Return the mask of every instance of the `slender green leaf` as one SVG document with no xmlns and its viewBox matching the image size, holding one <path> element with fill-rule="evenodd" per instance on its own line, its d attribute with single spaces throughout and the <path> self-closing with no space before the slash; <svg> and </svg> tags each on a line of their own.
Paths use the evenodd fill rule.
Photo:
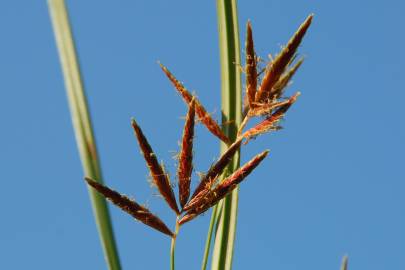
<svg viewBox="0 0 405 270">
<path fill-rule="evenodd" d="M 77 143 L 85 175 L 102 183 L 102 178 L 100 165 L 98 156 L 85 94 L 72 33 L 70 27 L 68 14 L 64 0 L 48 0 L 48 4 L 63 72 L 68 100 Z M 118 253 L 114 237 L 108 209 L 105 199 L 89 186 L 89 193 L 97 226 L 103 249 L 106 261 L 110 270 L 117 270 L 121 269 Z"/>
<path fill-rule="evenodd" d="M 220 211 L 222 210 L 214 206 L 212 214 L 213 216 L 210 221 L 205 248 L 204 252 L 202 265 L 201 269 L 204 270 L 206 269 L 208 262 L 209 253 L 211 245 L 213 231 L 215 223 L 215 222 L 217 219 L 218 212 L 222 212 Z"/>
<path fill-rule="evenodd" d="M 242 92 L 241 78 L 238 66 L 240 62 L 240 48 L 236 0 L 217 0 L 217 8 L 219 39 L 221 70 L 221 91 L 223 123 L 223 131 L 227 137 L 234 141 L 237 135 L 237 131 L 242 119 L 242 104 L 241 100 Z M 214 221 L 210 226 L 210 230 L 207 239 L 208 243 L 211 238 L 211 230 L 215 223 L 216 228 L 214 248 L 212 258 L 212 269 L 219 270 L 225 269 L 230 270 L 232 266 L 232 261 L 237 218 L 238 196 L 238 189 L 235 189 L 232 193 L 220 202 L 215 208 L 211 217 Z M 233 172 L 239 165 L 239 152 L 224 172 L 225 176 Z M 225 152 L 227 148 L 227 144 L 221 143 L 221 153 Z M 207 257 L 205 255 L 202 269 L 205 269 Z M 207 242 L 205 254 L 211 248 Z M 218 209 L 221 209 L 220 215 L 217 215 Z"/>
</svg>

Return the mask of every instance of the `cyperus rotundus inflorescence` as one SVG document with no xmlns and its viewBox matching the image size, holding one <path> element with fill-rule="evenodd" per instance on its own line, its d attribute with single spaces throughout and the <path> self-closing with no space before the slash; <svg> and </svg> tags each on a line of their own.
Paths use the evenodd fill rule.
<svg viewBox="0 0 405 270">
<path fill-rule="evenodd" d="M 184 87 L 165 66 L 161 65 L 163 71 L 184 100 L 188 107 L 188 112 L 185 121 L 177 169 L 178 185 L 178 205 L 168 174 L 158 160 L 147 139 L 137 122 L 133 118 L 132 126 L 145 160 L 150 172 L 153 183 L 169 206 L 176 213 L 176 228 L 200 215 L 216 204 L 240 184 L 262 161 L 268 155 L 268 150 L 261 152 L 235 171 L 231 175 L 220 181 L 222 173 L 242 144 L 246 144 L 250 139 L 267 132 L 280 129 L 279 123 L 287 111 L 296 100 L 300 93 L 298 92 L 288 98 L 284 96 L 286 88 L 289 84 L 291 79 L 303 62 L 303 58 L 296 60 L 297 50 L 312 20 L 313 15 L 309 15 L 279 54 L 268 62 L 263 72 L 258 69 L 258 58 L 255 53 L 251 23 L 247 22 L 246 47 L 246 57 L 244 70 L 246 79 L 246 89 L 242 123 L 239 129 L 237 138 L 233 142 L 222 132 L 221 128 L 204 107 L 199 100 Z M 199 184 L 190 197 L 190 186 L 193 168 L 193 147 L 194 127 L 197 120 L 201 123 L 215 136 L 229 146 L 227 151 L 213 164 L 203 176 Z M 143 223 L 175 239 L 177 233 L 172 232 L 159 217 L 151 213 L 148 209 L 125 196 L 87 177 L 85 178 L 87 183 L 118 207 Z M 254 117 L 259 117 L 263 118 L 259 123 L 248 129 L 244 130 L 249 120 Z"/>
</svg>

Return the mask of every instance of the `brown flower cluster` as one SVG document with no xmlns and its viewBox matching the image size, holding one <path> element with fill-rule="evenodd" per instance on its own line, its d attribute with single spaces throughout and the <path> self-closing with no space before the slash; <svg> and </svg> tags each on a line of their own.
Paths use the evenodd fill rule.
<svg viewBox="0 0 405 270">
<path fill-rule="evenodd" d="M 258 59 L 255 53 L 254 47 L 252 29 L 249 21 L 247 25 L 246 50 L 246 65 L 245 69 L 246 75 L 246 91 L 244 108 L 245 116 L 239 130 L 239 134 L 248 140 L 251 138 L 266 132 L 279 129 L 278 123 L 300 94 L 299 92 L 288 98 L 283 97 L 285 90 L 291 79 L 303 62 L 303 57 L 295 62 L 297 50 L 304 36 L 312 21 L 313 15 L 309 15 L 287 44 L 275 58 L 268 63 L 262 78 L 259 78 L 257 66 Z M 265 117 L 265 119 L 257 125 L 242 133 L 243 130 L 247 123 L 253 117 Z M 259 79 L 261 82 L 258 87 Z"/>
<path fill-rule="evenodd" d="M 132 119 L 132 125 L 142 153 L 150 172 L 153 182 L 164 199 L 177 216 L 177 222 L 179 226 L 191 220 L 200 215 L 216 204 L 239 185 L 261 162 L 268 154 L 268 150 L 261 152 L 220 182 L 219 179 L 224 170 L 231 161 L 236 152 L 240 149 L 241 145 L 253 137 L 280 128 L 278 124 L 286 112 L 297 99 L 299 92 L 288 98 L 284 98 L 284 91 L 293 76 L 304 60 L 295 61 L 297 50 L 312 20 L 311 14 L 299 28 L 287 44 L 276 57 L 269 62 L 263 72 L 258 72 L 258 58 L 255 54 L 251 24 L 247 23 L 246 52 L 246 63 L 245 67 L 246 79 L 246 91 L 244 109 L 244 119 L 240 127 L 237 139 L 233 142 L 222 132 L 221 128 L 196 97 L 191 94 L 172 74 L 164 65 L 160 66 L 173 85 L 183 98 L 188 107 L 188 111 L 185 121 L 177 170 L 178 184 L 178 204 L 167 173 L 159 162 L 147 139 L 136 121 Z M 190 197 L 190 186 L 193 168 L 193 147 L 194 129 L 196 118 L 213 134 L 229 146 L 226 152 L 213 164 L 202 178 L 199 184 Z M 114 204 L 141 222 L 171 237 L 176 236 L 159 217 L 151 213 L 148 209 L 125 196 L 91 179 L 86 177 L 87 183 Z M 265 117 L 257 124 L 244 132 L 244 128 L 252 117 Z"/>
</svg>

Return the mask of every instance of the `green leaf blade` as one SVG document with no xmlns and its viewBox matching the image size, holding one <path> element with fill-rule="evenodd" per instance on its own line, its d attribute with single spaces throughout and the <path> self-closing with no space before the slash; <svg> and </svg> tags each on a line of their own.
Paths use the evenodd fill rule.
<svg viewBox="0 0 405 270">
<path fill-rule="evenodd" d="M 99 160 L 90 117 L 83 85 L 77 56 L 67 10 L 64 0 L 48 0 L 48 5 L 60 58 L 72 120 L 77 144 L 85 176 L 95 179 L 102 184 L 101 168 Z M 94 215 L 108 269 L 113 270 L 120 270 L 121 268 L 110 217 L 107 205 L 105 199 L 92 188 L 88 188 Z"/>
<path fill-rule="evenodd" d="M 240 58 L 239 25 L 238 25 L 236 0 L 217 0 L 217 10 L 219 39 L 221 70 L 221 100 L 223 130 L 226 136 L 232 141 L 236 140 L 238 127 L 242 121 L 242 87 L 240 71 L 236 63 L 241 63 Z M 210 225 L 209 233 L 207 238 L 207 242 L 211 239 L 211 233 L 213 226 L 216 227 L 211 269 L 231 270 L 232 266 L 233 253 L 234 249 L 238 206 L 238 187 L 217 205 L 213 211 L 212 219 L 214 225 Z M 224 175 L 226 176 L 230 174 L 239 167 L 240 159 L 238 152 L 227 168 Z M 203 263 L 202 269 L 206 269 L 207 256 L 210 245 L 207 243 Z M 221 142 L 221 153 L 225 152 L 228 146 Z"/>
</svg>

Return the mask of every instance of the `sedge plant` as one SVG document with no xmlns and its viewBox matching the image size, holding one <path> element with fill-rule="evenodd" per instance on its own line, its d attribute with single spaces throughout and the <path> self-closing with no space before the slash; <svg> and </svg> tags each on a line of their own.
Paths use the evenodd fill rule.
<svg viewBox="0 0 405 270">
<path fill-rule="evenodd" d="M 173 87 L 185 102 L 187 110 L 180 146 L 176 176 L 178 183 L 177 197 L 168 173 L 158 161 L 157 155 L 137 121 L 133 117 L 131 125 L 150 173 L 153 184 L 176 217 L 173 230 L 160 218 L 144 206 L 108 186 L 103 184 L 98 158 L 78 62 L 65 4 L 63 0 L 49 0 L 51 15 L 64 74 L 72 118 L 85 174 L 105 256 L 109 269 L 121 269 L 105 198 L 140 222 L 171 238 L 170 257 L 170 269 L 175 269 L 175 246 L 181 227 L 213 208 L 202 265 L 202 269 L 206 269 L 210 247 L 213 239 L 212 269 L 231 269 L 237 218 L 238 190 L 239 184 L 265 159 L 269 152 L 265 150 L 257 154 L 240 167 L 239 150 L 252 139 L 269 132 L 280 130 L 280 122 L 289 109 L 296 101 L 300 92 L 287 96 L 285 90 L 290 84 L 291 79 L 303 62 L 303 58 L 297 58 L 297 50 L 312 21 L 313 15 L 308 16 L 281 51 L 263 65 L 263 60 L 255 54 L 253 35 L 251 23 L 247 22 L 245 49 L 245 63 L 243 69 L 245 80 L 245 93 L 243 99 L 241 76 L 239 36 L 236 0 L 217 0 L 218 23 L 220 47 L 221 69 L 222 124 L 220 125 L 208 112 L 199 99 L 186 88 L 163 64 L 159 65 Z M 201 124 L 221 142 L 220 155 L 216 162 L 203 174 L 195 190 L 190 189 L 195 164 L 193 164 L 193 142 L 196 124 Z M 347 257 L 342 261 L 342 269 L 347 269 Z M 252 118 L 260 119 L 255 124 L 249 125 Z"/>
<path fill-rule="evenodd" d="M 172 238 L 171 251 L 171 269 L 174 269 L 174 253 L 176 240 L 179 234 L 180 228 L 222 201 L 222 213 L 226 212 L 226 199 L 238 186 L 264 159 L 268 154 L 268 150 L 259 153 L 243 165 L 230 172 L 226 171 L 234 160 L 239 149 L 253 138 L 268 132 L 280 130 L 280 121 L 299 96 L 299 91 L 290 97 L 286 97 L 284 91 L 293 75 L 302 63 L 302 59 L 295 61 L 296 51 L 313 19 L 311 14 L 299 28 L 287 44 L 275 58 L 268 63 L 265 71 L 261 73 L 257 66 L 258 59 L 254 50 L 251 24 L 247 23 L 246 60 L 245 70 L 247 78 L 243 120 L 241 124 L 235 133 L 235 137 L 231 138 L 224 133 L 220 126 L 207 111 L 206 107 L 170 72 L 168 68 L 160 64 L 162 70 L 184 101 L 188 109 L 185 120 L 178 158 L 177 174 L 178 186 L 178 194 L 177 199 L 168 174 L 163 166 L 158 162 L 158 158 L 142 129 L 135 119 L 131 119 L 131 124 L 140 149 L 150 173 L 153 185 L 157 188 L 161 196 L 176 216 L 175 222 L 175 228 L 174 232 L 159 217 L 137 202 L 89 177 L 84 178 L 88 184 L 107 199 L 134 218 L 148 226 Z M 226 146 L 226 149 L 218 159 L 202 176 L 195 190 L 191 192 L 190 187 L 193 169 L 193 147 L 194 129 L 196 122 L 203 125 Z M 259 123 L 245 129 L 251 118 L 260 118 Z M 212 269 L 223 269 L 219 265 Z"/>
</svg>

